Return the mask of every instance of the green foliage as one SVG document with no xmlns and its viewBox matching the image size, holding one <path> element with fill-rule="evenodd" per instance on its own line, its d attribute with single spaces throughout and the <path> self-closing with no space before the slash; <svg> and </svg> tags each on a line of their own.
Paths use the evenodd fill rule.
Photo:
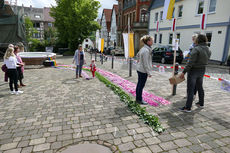
<svg viewBox="0 0 230 153">
<path fill-rule="evenodd" d="M 49 27 L 48 29 L 44 31 L 44 39 L 47 41 L 45 42 L 49 44 L 49 46 L 51 46 L 55 45 L 57 36 L 57 30 L 56 32 L 55 28 L 53 28 Z"/>
<path fill-rule="evenodd" d="M 63 53 L 63 56 L 73 56 L 74 54 L 74 52 L 72 51 L 67 51 Z"/>
<path fill-rule="evenodd" d="M 61 43 L 64 43 L 69 44 L 68 45 L 71 50 L 75 50 L 80 43 L 91 34 L 92 31 L 95 31 L 100 28 L 99 24 L 95 21 L 100 5 L 99 1 L 95 0 L 56 0 L 57 4 L 57 7 L 53 7 L 51 10 L 51 15 L 55 20 L 55 27 L 57 28 L 58 32 L 58 39 L 59 37 Z"/>
<path fill-rule="evenodd" d="M 121 101 L 125 102 L 125 103 L 132 112 L 139 116 L 139 118 L 145 122 L 148 125 L 155 131 L 159 133 L 161 133 L 165 130 L 161 125 L 157 116 L 152 115 L 147 112 L 145 107 L 142 107 L 137 103 L 125 92 L 119 87 L 115 85 L 108 80 L 97 72 L 96 71 L 96 75 L 98 79 L 102 82 L 108 87 L 113 90 L 115 94 L 117 94 L 120 98 Z M 88 71 L 90 70 L 86 69 L 84 70 L 88 70 Z"/>
<path fill-rule="evenodd" d="M 33 24 L 29 17 L 25 17 L 25 29 L 27 42 L 30 42 L 34 33 L 37 33 L 37 31 L 33 26 Z"/>
</svg>

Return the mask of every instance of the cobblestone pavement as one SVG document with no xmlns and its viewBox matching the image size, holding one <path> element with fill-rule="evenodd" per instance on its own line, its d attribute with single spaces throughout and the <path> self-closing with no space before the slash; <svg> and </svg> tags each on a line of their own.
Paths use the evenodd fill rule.
<svg viewBox="0 0 230 153">
<path fill-rule="evenodd" d="M 145 89 L 159 96 L 161 96 L 171 101 L 172 105 L 156 107 L 147 106 L 148 111 L 159 116 L 161 122 L 166 129 L 166 131 L 160 135 L 154 132 L 135 115 L 131 113 L 128 109 L 113 92 L 97 79 L 88 80 L 80 79 L 74 79 L 74 72 L 69 70 L 63 70 L 51 68 L 44 68 L 40 69 L 27 69 L 25 72 L 25 82 L 28 86 L 22 89 L 24 93 L 20 95 L 10 95 L 8 84 L 4 83 L 2 77 L 4 73 L 0 72 L 0 153 L 20 153 L 41 152 L 50 153 L 55 152 L 59 149 L 69 145 L 80 143 L 84 141 L 93 141 L 106 142 L 107 146 L 116 145 L 121 153 L 135 153 L 168 152 L 172 153 L 181 152 L 213 152 L 220 153 L 225 152 L 230 153 L 230 104 L 229 106 L 230 93 L 220 90 L 220 82 L 206 78 L 204 84 L 206 93 L 205 102 L 205 107 L 202 111 L 193 106 L 193 113 L 182 113 L 178 111 L 179 107 L 184 105 L 185 101 L 184 97 L 186 88 L 184 82 L 178 86 L 177 95 L 173 97 L 171 95 L 171 87 L 168 82 L 168 78 L 172 73 L 168 72 L 162 74 L 156 71 L 153 72 L 153 77 L 148 79 Z M 127 65 L 119 62 L 115 62 L 115 68 L 111 71 L 111 62 L 107 61 L 102 65 L 97 62 L 98 67 L 110 71 L 119 75 L 126 79 L 136 83 L 137 77 L 135 70 L 133 70 L 133 77 L 128 77 L 128 69 Z M 68 57 L 57 58 L 57 63 L 71 64 L 72 58 Z"/>
</svg>

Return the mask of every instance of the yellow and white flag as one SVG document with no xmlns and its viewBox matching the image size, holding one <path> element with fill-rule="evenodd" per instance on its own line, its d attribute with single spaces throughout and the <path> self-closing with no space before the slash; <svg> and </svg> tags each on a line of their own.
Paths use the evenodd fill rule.
<svg viewBox="0 0 230 153">
<path fill-rule="evenodd" d="M 128 57 L 133 58 L 134 56 L 134 34 L 132 33 L 123 33 L 124 47 L 125 58 L 127 59 Z"/>
<path fill-rule="evenodd" d="M 103 53 L 104 49 L 104 39 L 102 37 L 101 42 L 101 53 Z"/>
<path fill-rule="evenodd" d="M 175 0 L 165 0 L 164 7 L 163 15 L 163 19 L 172 19 L 173 12 L 174 8 Z"/>
</svg>

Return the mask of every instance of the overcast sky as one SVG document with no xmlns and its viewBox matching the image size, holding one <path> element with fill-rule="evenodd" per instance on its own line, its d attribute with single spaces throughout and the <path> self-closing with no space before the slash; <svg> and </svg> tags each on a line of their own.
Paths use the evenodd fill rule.
<svg viewBox="0 0 230 153">
<path fill-rule="evenodd" d="M 56 3 L 55 0 L 18 0 L 18 5 L 20 5 L 24 4 L 24 6 L 28 6 L 33 5 L 31 6 L 41 8 L 46 6 L 47 7 L 51 7 L 51 5 L 54 5 L 55 7 Z M 99 10 L 99 14 L 97 15 L 101 16 L 103 8 L 113 9 L 112 8 L 113 4 L 117 4 L 117 1 L 115 0 L 98 0 L 101 4 L 101 8 Z"/>
</svg>

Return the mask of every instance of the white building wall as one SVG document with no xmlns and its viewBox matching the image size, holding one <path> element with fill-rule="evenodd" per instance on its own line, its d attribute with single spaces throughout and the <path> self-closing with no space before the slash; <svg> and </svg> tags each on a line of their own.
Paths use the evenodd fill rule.
<svg viewBox="0 0 230 153">
<path fill-rule="evenodd" d="M 193 34 L 198 33 L 206 33 L 210 32 L 212 33 L 212 37 L 210 49 L 212 53 L 211 59 L 213 60 L 222 61 L 223 53 L 224 51 L 225 41 L 227 30 L 227 26 L 217 26 L 215 27 L 207 27 L 205 31 L 202 31 L 199 27 L 195 27 L 195 28 L 190 27 L 187 29 L 178 29 L 177 28 L 176 33 L 180 33 L 180 47 L 183 51 L 188 50 L 189 47 L 192 42 L 191 38 Z M 177 18 L 177 27 L 189 26 L 196 25 L 200 25 L 200 15 L 197 15 L 197 10 L 198 0 L 182 0 L 184 1 L 176 2 L 175 5 L 175 18 Z M 230 14 L 230 0 L 217 0 L 216 7 L 216 11 L 213 13 L 209 13 L 207 17 L 207 24 L 229 22 Z M 157 33 L 156 32 L 155 30 L 157 25 L 155 21 L 155 14 L 157 11 L 160 15 L 160 11 L 163 11 L 163 7 L 162 7 L 151 10 L 150 15 L 149 29 L 149 34 L 153 36 Z M 173 33 L 169 30 L 163 29 L 158 32 L 157 41 L 157 46 L 159 43 L 159 34 L 162 33 L 162 45 L 167 45 L 169 42 L 169 33 Z M 160 30 L 162 28 L 168 28 L 172 26 L 172 21 L 170 20 L 163 20 L 165 21 L 160 21 L 159 26 Z M 183 14 L 181 18 L 178 18 L 178 9 L 180 5 L 183 5 Z M 204 12 L 208 12 L 209 4 L 209 0 L 205 0 L 204 8 Z M 160 16 L 159 14 L 158 18 L 159 20 Z"/>
<path fill-rule="evenodd" d="M 106 22 L 105 16 L 103 13 L 102 21 L 101 34 L 101 38 L 104 38 L 104 46 L 107 47 L 107 40 L 108 34 Z"/>
<path fill-rule="evenodd" d="M 82 44 L 84 50 L 85 49 L 87 48 L 88 45 L 88 48 L 94 48 L 94 43 L 90 40 L 92 39 L 88 38 L 84 40 Z M 88 39 L 88 43 L 87 41 Z"/>
<path fill-rule="evenodd" d="M 114 8 L 111 21 L 111 31 L 110 29 L 111 33 L 111 37 L 110 41 L 112 44 L 113 46 L 115 41 L 117 44 L 117 29 L 116 16 L 116 12 Z"/>
</svg>

